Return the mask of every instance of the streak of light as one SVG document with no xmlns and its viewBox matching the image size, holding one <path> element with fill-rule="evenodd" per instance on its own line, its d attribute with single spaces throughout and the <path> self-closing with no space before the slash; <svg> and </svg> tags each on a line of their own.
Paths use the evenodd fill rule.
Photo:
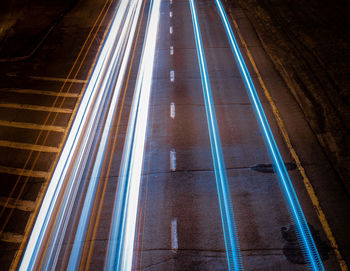
<svg viewBox="0 0 350 271">
<path fill-rule="evenodd" d="M 73 246 L 68 266 L 68 270 L 76 270 L 78 266 L 83 246 L 80 244 L 84 241 L 94 200 L 99 177 L 102 164 L 107 145 L 113 118 L 117 105 L 123 81 L 128 63 L 128 61 L 131 51 L 135 33 L 142 4 L 142 1 L 131 1 L 132 6 L 129 15 L 129 23 L 131 23 L 131 30 L 127 27 L 123 28 L 123 33 L 119 40 L 127 40 L 126 50 L 125 50 L 123 59 L 118 76 L 118 78 L 112 98 L 110 107 L 100 141 L 100 145 L 97 154 L 90 181 L 86 195 L 85 200 Z M 127 35 L 128 32 L 132 34 L 126 39 L 123 34 Z M 121 47 L 122 43 L 120 43 Z"/>
<path fill-rule="evenodd" d="M 196 8 L 194 0 L 189 0 L 190 4 L 197 51 L 198 59 L 200 68 L 202 85 L 206 111 L 211 147 L 218 193 L 222 222 L 224 236 L 229 270 L 241 270 L 242 268 L 240 252 L 237 234 L 232 206 L 226 174 L 226 169 L 222 152 L 220 137 L 217 125 L 215 110 L 211 90 L 210 83 L 205 56 L 198 20 Z"/>
<path fill-rule="evenodd" d="M 215 0 L 221 18 L 223 23 L 234 55 L 247 90 L 250 99 L 253 106 L 260 126 L 263 132 L 264 138 L 273 161 L 275 169 L 280 181 L 280 185 L 286 197 L 293 218 L 298 230 L 298 237 L 303 249 L 306 259 L 312 270 L 324 270 L 323 264 L 316 247 L 298 199 L 278 148 L 268 122 L 256 90 L 239 48 L 226 14 L 220 0 Z"/>
<path fill-rule="evenodd" d="M 124 149 L 120 174 L 113 213 L 106 265 L 106 270 L 131 270 L 132 266 L 137 212 L 139 200 L 139 194 L 143 161 L 148 114 L 154 61 L 155 50 L 160 10 L 160 0 L 153 0 L 150 4 L 149 16 L 146 29 L 146 33 L 141 58 L 132 105 Z"/>
<path fill-rule="evenodd" d="M 92 142 L 92 138 L 88 136 L 93 133 L 92 131 L 97 129 L 96 125 L 92 121 L 99 116 L 102 110 L 99 106 L 105 100 L 106 96 L 105 91 L 98 91 L 106 85 L 105 73 L 110 71 L 110 63 L 118 32 L 123 20 L 127 6 L 128 1 L 125 0 L 119 3 L 118 9 L 112 23 L 107 37 L 96 64 L 88 85 L 83 96 L 64 147 L 63 146 L 62 152 L 52 176 L 51 180 L 45 195 L 25 251 L 19 270 L 31 270 L 35 269 L 38 259 L 39 253 L 43 244 L 43 241 L 49 228 L 49 224 L 59 197 L 63 184 L 67 177 L 68 171 L 70 180 L 74 176 L 78 177 L 81 176 L 81 166 L 86 159 L 86 147 Z M 71 166 L 74 161 L 76 165 L 72 170 Z M 67 223 L 67 221 L 60 221 L 60 223 Z M 47 267 L 51 266 L 48 263 Z"/>
</svg>

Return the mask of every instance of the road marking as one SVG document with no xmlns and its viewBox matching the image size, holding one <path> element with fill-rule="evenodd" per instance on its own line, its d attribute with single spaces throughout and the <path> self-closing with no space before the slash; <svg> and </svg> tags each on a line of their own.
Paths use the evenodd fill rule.
<svg viewBox="0 0 350 271">
<path fill-rule="evenodd" d="M 35 203 L 34 201 L 24 200 L 18 200 L 14 198 L 9 198 L 11 199 L 4 197 L 0 197 L 0 206 L 4 206 L 7 208 L 14 208 L 23 211 L 33 211 L 35 208 Z"/>
<path fill-rule="evenodd" d="M 170 106 L 170 116 L 173 120 L 175 117 L 175 104 L 173 101 Z"/>
<path fill-rule="evenodd" d="M 63 93 L 51 91 L 34 90 L 30 89 L 0 89 L 0 92 L 6 92 L 15 93 L 28 94 L 41 95 L 54 96 L 65 97 L 74 98 L 78 98 L 80 94 L 76 93 Z"/>
<path fill-rule="evenodd" d="M 21 243 L 24 237 L 23 235 L 15 233 L 8 232 L 4 232 L 0 234 L 0 240 L 4 242 L 11 243 Z"/>
<path fill-rule="evenodd" d="M 46 178 L 49 176 L 49 172 L 30 170 L 25 169 L 17 168 L 2 166 L 0 165 L 0 173 L 15 175 L 25 176 L 37 178 Z"/>
<path fill-rule="evenodd" d="M 169 17 L 172 18 L 173 16 L 173 12 L 171 10 L 169 13 Z"/>
<path fill-rule="evenodd" d="M 51 107 L 34 105 L 26 104 L 22 104 L 4 103 L 0 103 L 0 107 L 2 108 L 19 109 L 25 110 L 40 111 L 52 112 L 63 113 L 71 114 L 73 111 L 72 109 L 64 108 Z"/>
<path fill-rule="evenodd" d="M 252 65 L 253 69 L 257 76 L 260 84 L 263 90 L 264 94 L 268 101 L 272 109 L 272 111 L 276 119 L 279 129 L 286 144 L 292 156 L 295 161 L 304 183 L 304 185 L 315 209 L 316 209 L 316 213 L 326 235 L 336 255 L 336 257 L 342 271 L 347 271 L 348 267 L 341 254 L 338 246 L 324 212 L 320 205 L 318 198 L 309 178 L 306 173 L 305 169 L 302 164 L 300 159 L 291 142 L 287 129 L 274 101 L 263 80 L 260 72 L 256 64 L 245 40 L 240 30 L 236 20 L 233 17 L 231 9 L 229 9 L 229 13 L 235 28 L 243 47 L 245 48 L 248 57 Z"/>
<path fill-rule="evenodd" d="M 170 81 L 173 82 L 174 82 L 175 78 L 175 74 L 174 70 L 171 70 L 170 73 Z"/>
<path fill-rule="evenodd" d="M 62 82 L 75 83 L 83 84 L 88 83 L 88 80 L 76 79 L 70 79 L 54 77 L 50 77 L 36 76 L 29 76 L 29 78 L 37 80 L 50 81 Z"/>
<path fill-rule="evenodd" d="M 11 148 L 20 149 L 37 151 L 42 152 L 59 152 L 60 150 L 59 148 L 55 147 L 40 145 L 30 144 L 28 143 L 16 142 L 4 140 L 0 140 L 0 147 L 4 147 Z"/>
<path fill-rule="evenodd" d="M 36 80 L 49 81 L 74 83 L 80 83 L 84 84 L 88 82 L 88 80 L 76 79 L 69 79 L 57 77 L 53 77 L 39 76 L 25 76 L 28 78 Z M 15 73 L 7 73 L 6 75 L 10 77 L 16 77 L 19 76 Z"/>
<path fill-rule="evenodd" d="M 176 171 L 176 153 L 175 149 L 171 149 L 170 152 L 170 170 L 172 171 Z"/>
<path fill-rule="evenodd" d="M 177 220 L 175 217 L 171 222 L 171 246 L 172 250 L 177 251 L 178 247 L 178 239 L 177 224 Z"/>
<path fill-rule="evenodd" d="M 170 55 L 173 55 L 174 53 L 174 47 L 172 46 L 170 46 Z"/>
<path fill-rule="evenodd" d="M 173 34 L 173 27 L 171 25 L 169 28 L 169 33 L 172 34 Z"/>
<path fill-rule="evenodd" d="M 0 120 L 0 126 L 4 126 L 18 128 L 30 129 L 39 130 L 45 130 L 50 131 L 59 132 L 63 133 L 66 129 L 66 128 L 61 126 L 45 125 L 37 124 L 33 123 L 17 122 L 10 121 Z"/>
<path fill-rule="evenodd" d="M 173 4 L 173 0 L 170 0 L 170 4 Z"/>
</svg>

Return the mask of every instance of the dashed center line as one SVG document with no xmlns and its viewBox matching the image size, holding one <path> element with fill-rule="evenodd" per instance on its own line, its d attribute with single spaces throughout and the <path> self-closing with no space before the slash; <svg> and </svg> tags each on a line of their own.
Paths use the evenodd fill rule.
<svg viewBox="0 0 350 271">
<path fill-rule="evenodd" d="M 176 251 L 178 248 L 178 239 L 177 224 L 177 220 L 175 217 L 171 222 L 171 246 L 172 250 Z"/>
<path fill-rule="evenodd" d="M 175 149 L 171 149 L 170 152 L 170 170 L 172 171 L 176 171 L 176 153 Z"/>
<path fill-rule="evenodd" d="M 173 120 L 175 117 L 175 104 L 173 101 L 170 106 L 170 116 Z"/>
<path fill-rule="evenodd" d="M 171 70 L 170 73 L 170 81 L 173 82 L 175 81 L 175 74 L 174 70 Z"/>
<path fill-rule="evenodd" d="M 173 12 L 171 10 L 169 13 L 169 17 L 172 18 L 173 16 Z"/>
<path fill-rule="evenodd" d="M 172 34 L 173 34 L 173 27 L 171 25 L 169 28 L 169 33 Z"/>
<path fill-rule="evenodd" d="M 174 53 L 174 47 L 172 46 L 170 46 L 170 55 L 173 55 Z"/>
</svg>

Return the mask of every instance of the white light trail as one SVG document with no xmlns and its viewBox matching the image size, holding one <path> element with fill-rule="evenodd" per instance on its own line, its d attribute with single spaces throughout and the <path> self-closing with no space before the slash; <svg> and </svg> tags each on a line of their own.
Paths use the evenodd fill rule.
<svg viewBox="0 0 350 271">
<path fill-rule="evenodd" d="M 133 43 L 141 7 L 142 1 L 130 1 L 132 5 L 130 8 L 128 19 L 124 25 L 123 31 L 121 36 L 119 39 L 121 46 L 123 42 L 127 41 L 126 49 L 123 56 L 123 60 L 120 69 L 117 82 L 114 91 L 107 117 L 100 142 L 99 147 L 89 184 L 80 218 L 78 227 L 74 241 L 69 262 L 67 269 L 70 270 L 76 270 L 79 265 L 82 249 L 82 244 L 85 240 L 86 231 L 88 226 L 91 212 L 95 196 L 96 189 L 105 152 L 107 145 L 113 118 L 116 109 L 126 70 Z M 127 27 L 131 23 L 131 30 Z M 131 34 L 127 37 L 128 32 Z"/>
<path fill-rule="evenodd" d="M 108 92 L 104 89 L 107 83 L 106 74 L 110 73 L 113 65 L 113 55 L 121 50 L 114 51 L 118 33 L 124 19 L 125 13 L 129 4 L 127 0 L 123 0 L 119 4 L 117 11 L 91 77 L 78 109 L 69 134 L 49 184 L 26 248 L 19 270 L 35 270 L 40 251 L 49 225 L 50 220 L 56 206 L 63 183 L 67 181 L 67 177 L 72 182 L 72 178 L 79 179 L 82 173 L 82 167 L 85 163 L 87 158 L 87 153 L 91 147 L 92 140 L 91 135 L 94 135 L 97 127 L 93 120 L 98 119 L 102 111 L 100 104 L 104 104 Z M 67 201 L 62 203 L 62 208 L 59 214 L 69 211 L 72 207 L 71 202 Z M 57 258 L 57 253 L 52 261 L 50 261 L 51 255 L 43 262 L 47 264 L 46 270 L 55 265 Z M 76 184 L 68 183 L 67 193 L 75 196 L 76 190 Z M 65 217 L 58 220 L 58 227 L 66 227 L 68 219 Z M 53 238 L 62 242 L 62 235 L 54 233 Z M 67 196 L 63 197 L 67 200 Z M 67 176 L 68 171 L 70 175 Z"/>
<path fill-rule="evenodd" d="M 132 266 L 137 212 L 139 200 L 139 194 L 145 144 L 146 132 L 153 71 L 154 59 L 160 9 L 160 0 L 152 0 L 151 4 L 144 44 L 141 57 L 140 66 L 137 78 L 125 143 L 121 169 L 113 212 L 113 218 L 108 249 L 106 265 L 106 270 L 121 270 L 126 271 L 131 270 Z"/>
</svg>

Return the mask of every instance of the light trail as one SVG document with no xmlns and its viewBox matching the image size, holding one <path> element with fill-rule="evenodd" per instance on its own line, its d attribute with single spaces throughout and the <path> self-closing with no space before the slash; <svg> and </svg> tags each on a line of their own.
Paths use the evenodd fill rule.
<svg viewBox="0 0 350 271">
<path fill-rule="evenodd" d="M 63 234 L 58 230 L 66 228 L 69 218 L 63 215 L 71 212 L 74 199 L 82 174 L 98 125 L 95 120 L 99 120 L 103 111 L 107 109 L 102 107 L 107 99 L 111 94 L 111 90 L 110 86 L 115 79 L 115 73 L 119 65 L 118 58 L 122 57 L 122 46 L 117 44 L 118 38 L 124 43 L 123 34 L 119 34 L 120 28 L 127 19 L 130 14 L 125 18 L 127 10 L 130 5 L 129 1 L 125 0 L 119 3 L 118 8 L 105 42 L 100 54 L 76 115 L 66 142 L 59 159 L 44 198 L 25 251 L 19 270 L 35 270 L 39 264 L 43 264 L 43 270 L 52 269 L 56 265 L 58 254 L 53 252 L 53 247 L 62 244 Z M 64 200 L 58 212 L 55 208 L 58 204 L 58 198 L 64 185 L 69 180 Z M 50 235 L 50 227 L 57 230 L 53 232 L 51 246 L 47 251 L 47 244 L 43 244 L 43 240 Z M 49 226 L 55 212 L 59 215 L 55 226 Z M 40 260 L 42 250 L 48 252 L 47 256 Z M 115 93 L 114 97 L 120 95 Z"/>
<path fill-rule="evenodd" d="M 127 41 L 125 52 L 123 52 L 123 59 L 118 76 L 118 79 L 114 91 L 106 121 L 100 141 L 100 144 L 90 180 L 83 207 L 71 254 L 68 266 L 68 270 L 77 270 L 80 260 L 83 246 L 82 244 L 85 240 L 86 231 L 88 226 L 92 208 L 95 197 L 96 189 L 107 145 L 113 118 L 115 113 L 126 70 L 136 31 L 139 16 L 142 4 L 142 1 L 135 0 L 130 3 L 131 5 L 129 15 L 127 19 L 127 23 L 124 23 L 123 31 L 119 41 Z M 118 43 L 118 45 L 122 46 L 122 42 Z M 128 32 L 131 34 L 127 37 Z M 115 52 L 119 52 L 118 48 Z"/>
<path fill-rule="evenodd" d="M 250 75 L 240 51 L 236 40 L 224 9 L 220 0 L 215 0 L 216 4 L 234 55 L 243 80 L 258 120 L 260 126 L 263 132 L 264 139 L 274 164 L 275 170 L 279 179 L 281 188 L 285 195 L 294 221 L 297 227 L 297 235 L 307 262 L 313 270 L 325 270 L 306 220 L 301 207 L 295 191 L 276 143 L 268 122 L 256 90 Z"/>
<path fill-rule="evenodd" d="M 202 40 L 198 20 L 196 8 L 194 0 L 189 0 L 191 9 L 192 19 L 195 37 L 198 59 L 200 68 L 202 85 L 204 97 L 207 119 L 210 138 L 211 148 L 214 167 L 218 194 L 221 214 L 224 237 L 225 242 L 228 266 L 229 270 L 242 270 L 241 258 L 237 233 L 235 223 L 231 199 L 226 174 L 226 168 L 223 157 L 219 133 L 217 125 L 214 103 L 212 96 L 209 77 Z"/>
<path fill-rule="evenodd" d="M 146 131 L 148 118 L 149 104 L 151 89 L 154 59 L 160 8 L 160 0 L 151 0 L 145 38 L 141 58 L 132 105 L 124 149 L 120 174 L 113 212 L 113 218 L 112 222 L 107 256 L 105 270 L 131 270 L 132 266 L 134 244 L 136 225 L 136 219 L 139 200 L 139 194 L 145 144 Z"/>
</svg>

